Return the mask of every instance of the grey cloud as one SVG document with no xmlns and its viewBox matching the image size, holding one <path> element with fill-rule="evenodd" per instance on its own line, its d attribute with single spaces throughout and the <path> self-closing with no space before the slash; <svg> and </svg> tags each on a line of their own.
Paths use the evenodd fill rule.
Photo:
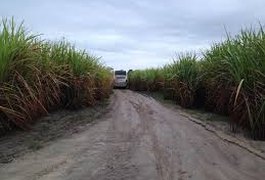
<svg viewBox="0 0 265 180">
<path fill-rule="evenodd" d="M 57 39 L 64 37 L 75 43 L 77 47 L 87 49 L 87 51 L 102 57 L 102 59 L 107 65 L 111 65 L 115 68 L 141 68 L 153 66 L 160 66 L 165 63 L 169 62 L 176 52 L 188 50 L 197 52 L 210 46 L 213 41 L 219 41 L 225 37 L 225 28 L 233 35 L 239 32 L 241 27 L 247 27 L 251 25 L 257 25 L 259 21 L 264 24 L 265 13 L 264 15 L 265 2 L 261 0 L 248 0 L 244 1 L 236 0 L 215 0 L 211 1 L 207 0 L 167 0 L 163 1 L 159 0 L 74 0 L 59 0 L 55 1 L 49 0 L 44 1 L 28 0 L 15 0 L 9 1 L 1 2 L 0 12 L 0 16 L 5 17 L 9 17 L 13 16 L 19 20 L 25 20 L 25 24 L 34 32 L 39 33 L 44 33 L 44 38 L 51 39 Z"/>
</svg>

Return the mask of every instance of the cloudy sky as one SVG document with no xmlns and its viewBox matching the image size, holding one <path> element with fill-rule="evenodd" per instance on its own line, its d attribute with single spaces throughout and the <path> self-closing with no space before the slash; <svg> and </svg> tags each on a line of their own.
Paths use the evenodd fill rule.
<svg viewBox="0 0 265 180">
<path fill-rule="evenodd" d="M 101 56 L 104 63 L 117 69 L 156 67 L 171 61 L 175 54 L 184 51 L 194 51 L 198 53 L 202 50 L 209 47 L 213 42 L 219 41 L 225 37 L 225 28 L 232 34 L 239 32 L 241 27 L 248 27 L 257 25 L 258 23 L 265 24 L 265 0 L 161 0 L 22 0 L 1 0 L 0 11 L 0 17 L 10 17 L 14 16 L 18 21 L 24 20 L 27 28 L 33 32 L 43 34 L 43 38 L 52 40 L 64 37 L 75 44 L 79 49 L 85 49 L 94 55 Z"/>
</svg>

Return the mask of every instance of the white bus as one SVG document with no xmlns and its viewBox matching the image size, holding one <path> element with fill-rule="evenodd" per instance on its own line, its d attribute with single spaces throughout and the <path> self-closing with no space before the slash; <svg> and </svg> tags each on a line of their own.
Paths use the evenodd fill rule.
<svg viewBox="0 0 265 180">
<path fill-rule="evenodd" d="M 125 70 L 116 70 L 114 73 L 114 87 L 119 88 L 126 88 L 128 84 L 127 73 Z"/>
</svg>

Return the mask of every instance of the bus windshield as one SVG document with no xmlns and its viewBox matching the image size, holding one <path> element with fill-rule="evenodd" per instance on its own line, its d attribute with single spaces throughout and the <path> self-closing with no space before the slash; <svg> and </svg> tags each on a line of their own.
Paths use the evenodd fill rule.
<svg viewBox="0 0 265 180">
<path fill-rule="evenodd" d="M 115 71 L 115 75 L 125 75 L 126 77 L 126 71 L 119 70 L 121 71 Z"/>
</svg>

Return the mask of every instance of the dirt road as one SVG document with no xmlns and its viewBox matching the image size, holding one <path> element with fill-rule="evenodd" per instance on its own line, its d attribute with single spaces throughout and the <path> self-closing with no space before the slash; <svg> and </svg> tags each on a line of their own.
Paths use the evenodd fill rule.
<svg viewBox="0 0 265 180">
<path fill-rule="evenodd" d="M 260 180 L 265 178 L 265 161 L 243 149 L 239 147 L 221 140 L 210 132 L 179 114 L 179 112 L 168 109 L 153 99 L 127 90 L 116 90 L 112 98 L 110 112 L 85 131 L 74 135 L 68 138 L 61 139 L 51 143 L 47 146 L 38 151 L 28 154 L 8 164 L 0 166 L 0 180 L 16 180 L 20 179 L 27 180 L 71 180 L 166 180 L 184 180 L 188 179 L 201 180 L 250 180 L 255 179 Z"/>
</svg>

